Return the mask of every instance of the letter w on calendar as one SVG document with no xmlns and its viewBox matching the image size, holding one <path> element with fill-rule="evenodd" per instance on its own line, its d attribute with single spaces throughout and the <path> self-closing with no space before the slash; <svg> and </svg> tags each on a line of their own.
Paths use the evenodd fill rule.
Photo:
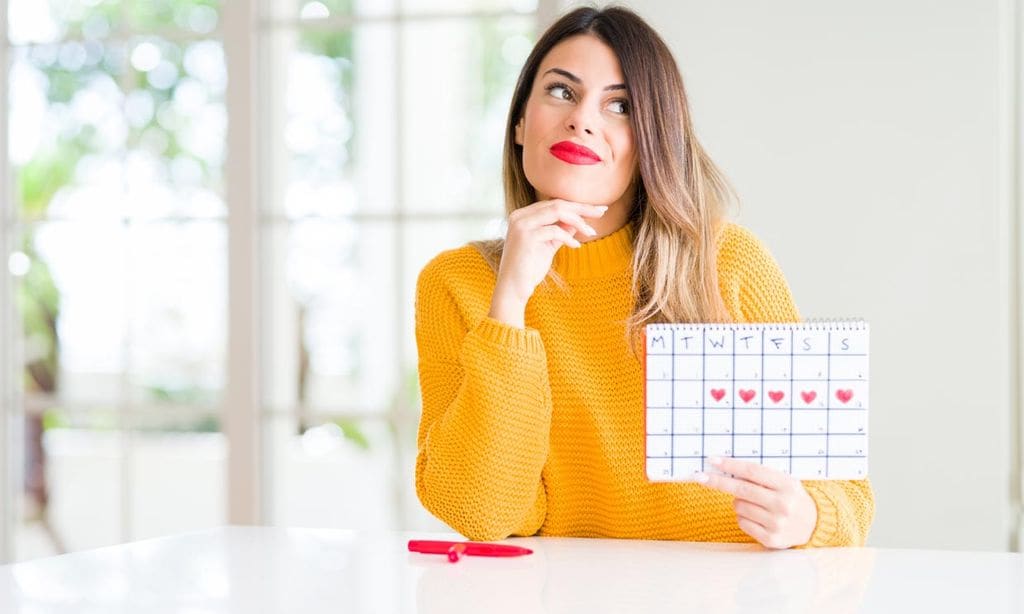
<svg viewBox="0 0 1024 614">
<path fill-rule="evenodd" d="M 868 368 L 869 326 L 863 321 L 828 321 L 804 323 L 735 324 L 653 324 L 646 327 L 645 377 L 646 421 L 646 474 L 650 481 L 688 481 L 696 472 L 711 471 L 709 456 L 733 457 L 778 469 L 800 479 L 866 479 L 868 466 Z"/>
</svg>

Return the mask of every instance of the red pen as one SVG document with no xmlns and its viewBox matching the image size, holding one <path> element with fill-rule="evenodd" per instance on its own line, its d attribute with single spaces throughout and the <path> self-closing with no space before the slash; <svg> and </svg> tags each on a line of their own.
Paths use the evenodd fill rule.
<svg viewBox="0 0 1024 614">
<path fill-rule="evenodd" d="M 476 556 L 499 557 L 508 557 L 532 554 L 532 549 L 509 545 L 467 541 L 461 542 L 426 540 L 409 540 L 408 545 L 408 551 L 430 554 L 445 554 L 449 556 L 449 560 L 456 562 L 461 554 Z"/>
</svg>

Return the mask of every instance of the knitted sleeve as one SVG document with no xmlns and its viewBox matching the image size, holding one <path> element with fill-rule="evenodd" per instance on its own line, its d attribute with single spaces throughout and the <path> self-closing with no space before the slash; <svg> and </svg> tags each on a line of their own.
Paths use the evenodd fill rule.
<svg viewBox="0 0 1024 614">
<path fill-rule="evenodd" d="M 730 312 L 738 322 L 799 322 L 800 318 L 784 276 L 772 255 L 750 231 L 734 224 L 728 224 L 719 238 L 718 269 L 720 291 Z M 860 480 L 804 480 L 803 484 L 817 506 L 817 525 L 806 547 L 827 546 L 858 546 L 864 544 L 874 516 L 875 504 L 870 480 Z"/>
<path fill-rule="evenodd" d="M 486 276 L 491 275 L 476 255 L 478 267 L 466 267 L 467 251 L 444 253 L 425 267 L 417 282 L 415 316 L 422 404 L 416 468 L 416 492 L 427 510 L 469 539 L 490 540 L 537 533 L 546 515 L 546 498 L 541 473 L 548 455 L 552 405 L 545 350 L 538 330 L 519 329 L 480 315 L 480 305 L 489 305 L 490 291 Z M 467 309 L 465 302 L 475 296 L 478 309 Z"/>
</svg>

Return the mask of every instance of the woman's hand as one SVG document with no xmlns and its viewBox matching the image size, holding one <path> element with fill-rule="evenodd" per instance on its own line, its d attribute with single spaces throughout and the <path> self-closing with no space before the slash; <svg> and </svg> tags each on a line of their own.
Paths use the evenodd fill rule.
<svg viewBox="0 0 1024 614">
<path fill-rule="evenodd" d="M 734 508 L 737 514 L 740 529 L 768 548 L 783 549 L 806 544 L 810 539 L 817 522 L 817 507 L 800 481 L 777 470 L 754 463 L 728 458 L 711 458 L 712 467 L 735 477 L 714 473 L 699 473 L 696 478 L 699 483 L 734 496 Z"/>
<path fill-rule="evenodd" d="M 598 234 L 583 218 L 597 218 L 603 215 L 607 207 L 572 202 L 558 199 L 537 202 L 516 210 L 509 215 L 508 228 L 489 316 L 513 326 L 524 327 L 524 314 L 526 304 L 536 288 L 548 273 L 555 253 L 561 246 L 580 247 L 580 242 L 575 238 L 578 232 L 592 237 Z"/>
</svg>

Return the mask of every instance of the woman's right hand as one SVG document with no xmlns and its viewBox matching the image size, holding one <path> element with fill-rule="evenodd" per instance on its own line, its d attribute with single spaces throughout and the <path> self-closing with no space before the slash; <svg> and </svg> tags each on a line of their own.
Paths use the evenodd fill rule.
<svg viewBox="0 0 1024 614">
<path fill-rule="evenodd" d="M 500 264 L 489 316 L 512 326 L 525 327 L 524 316 L 526 303 L 550 269 L 555 254 L 564 244 L 577 249 L 581 244 L 575 237 L 578 232 L 593 238 L 597 233 L 583 218 L 599 218 L 607 211 L 607 207 L 572 202 L 558 199 L 537 202 L 513 211 L 509 216 L 507 233 Z"/>
</svg>

